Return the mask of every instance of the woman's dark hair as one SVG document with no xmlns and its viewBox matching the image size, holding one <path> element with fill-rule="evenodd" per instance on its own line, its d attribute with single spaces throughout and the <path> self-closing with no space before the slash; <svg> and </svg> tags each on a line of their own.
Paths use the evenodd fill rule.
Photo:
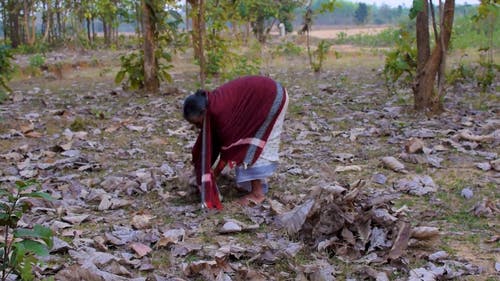
<svg viewBox="0 0 500 281">
<path fill-rule="evenodd" d="M 204 90 L 200 89 L 193 94 L 187 97 L 184 102 L 183 109 L 183 115 L 185 119 L 189 121 L 190 120 L 194 117 L 200 116 L 200 115 L 204 114 L 205 111 L 207 106 L 207 102 L 206 93 Z"/>
</svg>

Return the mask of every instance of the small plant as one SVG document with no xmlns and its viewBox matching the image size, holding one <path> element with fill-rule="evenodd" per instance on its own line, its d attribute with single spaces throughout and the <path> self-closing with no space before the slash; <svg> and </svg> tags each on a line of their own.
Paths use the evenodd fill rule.
<svg viewBox="0 0 500 281">
<path fill-rule="evenodd" d="M 35 54 L 29 58 L 29 64 L 31 67 L 38 68 L 42 67 L 45 63 L 45 58 L 43 55 L 39 54 Z"/>
<path fill-rule="evenodd" d="M 12 77 L 12 75 L 14 71 L 14 67 L 12 63 L 13 57 L 11 50 L 8 46 L 4 45 L 0 46 L 0 91 L 3 90 L 10 92 L 10 88 L 8 87 L 7 83 Z"/>
<path fill-rule="evenodd" d="M 342 31 L 343 32 L 338 33 L 337 35 L 337 39 L 336 39 L 339 44 L 341 44 L 345 43 L 348 36 L 347 33 Z"/>
<path fill-rule="evenodd" d="M 481 88 L 482 92 L 486 92 L 488 88 L 492 85 L 495 79 L 496 72 L 500 70 L 500 65 L 494 63 L 492 60 L 488 59 L 488 54 L 489 48 L 480 49 L 480 53 L 479 66 L 476 72 L 476 78 L 478 86 Z"/>
<path fill-rule="evenodd" d="M 383 73 L 385 77 L 387 87 L 394 93 L 394 85 L 401 80 L 405 84 L 409 84 L 413 81 L 416 74 L 417 61 L 416 59 L 417 53 L 415 37 L 411 31 L 401 28 L 395 42 L 396 44 L 395 48 L 386 54 L 385 64 Z"/>
<path fill-rule="evenodd" d="M 124 80 L 125 76 L 129 76 L 128 77 L 127 83 L 131 90 L 135 90 L 140 89 L 144 87 L 144 53 L 141 49 L 141 51 L 130 53 L 130 54 L 121 56 L 121 67 L 120 71 L 116 74 L 115 79 L 115 83 L 120 83 Z M 173 67 L 171 63 L 171 54 L 159 48 L 154 51 L 155 52 L 157 68 L 157 75 L 160 81 L 172 81 L 171 75 L 167 71 Z"/>
<path fill-rule="evenodd" d="M 215 76 L 223 72 L 224 67 L 232 60 L 231 58 L 233 54 L 230 47 L 230 42 L 221 36 L 217 34 L 209 34 L 207 37 L 207 46 L 206 53 L 207 57 L 206 68 L 207 74 L 210 76 Z"/>
<path fill-rule="evenodd" d="M 305 10 L 303 27 L 301 33 L 305 32 L 306 36 L 306 42 L 307 50 L 309 61 L 311 67 L 315 73 L 320 72 L 324 60 L 329 49 L 332 44 L 325 40 L 321 40 L 318 45 L 315 51 L 311 51 L 310 40 L 310 33 L 311 27 L 313 23 L 313 19 L 315 15 L 320 14 L 327 12 L 333 12 L 336 7 L 336 0 L 328 0 L 321 3 L 319 8 L 313 11 L 312 5 L 313 1 L 309 1 L 307 6 Z"/>
<path fill-rule="evenodd" d="M 261 61 L 260 59 L 249 60 L 249 59 L 243 56 L 238 56 L 240 57 L 236 57 L 233 59 L 237 62 L 236 63 L 229 71 L 223 73 L 222 78 L 225 80 L 229 80 L 238 77 L 246 75 L 253 75 L 258 74 L 260 69 Z"/>
<path fill-rule="evenodd" d="M 467 55 L 463 55 L 460 60 L 458 64 L 454 67 L 451 70 L 446 76 L 446 79 L 449 84 L 454 84 L 461 83 L 472 80 L 474 77 L 474 69 L 470 65 L 466 65 L 463 61 L 463 58 Z"/>
<path fill-rule="evenodd" d="M 315 57 L 315 59 L 311 61 L 311 64 L 314 72 L 318 72 L 321 71 L 323 63 L 325 60 L 329 50 L 332 44 L 329 42 L 325 40 L 321 40 L 318 45 L 316 50 L 313 53 L 313 57 Z"/>
<path fill-rule="evenodd" d="M 292 42 L 289 41 L 278 45 L 273 53 L 273 55 L 278 56 L 282 55 L 291 57 L 300 55 L 304 52 L 303 48 L 299 46 Z"/>
<path fill-rule="evenodd" d="M 49 256 L 49 250 L 53 244 L 53 235 L 50 229 L 40 225 L 34 225 L 32 229 L 26 228 L 21 228 L 17 226 L 18 222 L 24 214 L 30 211 L 31 205 L 27 199 L 32 198 L 40 198 L 48 200 L 53 200 L 47 193 L 34 191 L 35 181 L 18 181 L 13 188 L 4 188 L 0 189 L 0 225 L 3 229 L 5 240 L 0 242 L 0 271 L 1 273 L 0 280 L 3 281 L 7 280 L 11 274 L 16 274 L 23 280 L 34 280 L 33 266 L 40 263 L 38 256 Z"/>
</svg>

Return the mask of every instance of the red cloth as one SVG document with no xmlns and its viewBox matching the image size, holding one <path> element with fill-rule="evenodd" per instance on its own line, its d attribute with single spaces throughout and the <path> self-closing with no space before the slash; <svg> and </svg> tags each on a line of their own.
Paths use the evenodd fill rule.
<svg viewBox="0 0 500 281">
<path fill-rule="evenodd" d="M 259 157 L 277 118 L 283 107 L 286 98 L 281 87 L 282 99 L 277 98 L 279 84 L 270 78 L 259 76 L 247 76 L 229 82 L 212 91 L 207 93 L 208 104 L 203 127 L 193 148 L 192 154 L 198 182 L 204 190 L 205 197 L 203 202 L 207 208 L 222 208 L 213 172 L 211 168 L 219 153 L 223 161 L 234 162 L 238 165 L 243 164 L 250 147 L 248 140 L 259 141 L 260 147 L 254 147 L 255 153 L 249 153 L 252 159 L 247 159 L 247 165 L 252 165 Z M 276 113 L 271 110 L 274 103 L 280 103 Z M 260 129 L 262 136 L 255 137 Z M 205 145 L 203 148 L 203 134 L 205 134 Z"/>
</svg>

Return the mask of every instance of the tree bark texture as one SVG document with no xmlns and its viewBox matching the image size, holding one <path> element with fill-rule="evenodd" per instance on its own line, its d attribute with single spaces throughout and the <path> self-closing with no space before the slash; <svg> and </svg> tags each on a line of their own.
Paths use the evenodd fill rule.
<svg viewBox="0 0 500 281">
<path fill-rule="evenodd" d="M 192 29 L 192 41 L 195 59 L 199 61 L 200 67 L 200 79 L 201 87 L 204 87 L 206 76 L 206 63 L 204 53 L 205 27 L 205 21 L 204 17 L 205 13 L 205 5 L 204 0 L 187 0 L 191 7 Z"/>
<path fill-rule="evenodd" d="M 200 25 L 199 20 L 199 12 L 198 14 L 199 8 L 199 0 L 188 0 L 189 5 L 190 3 L 191 9 L 192 26 L 192 30 L 191 34 L 195 60 L 198 60 L 200 57 L 200 52 L 199 35 L 200 31 L 199 29 Z"/>
<path fill-rule="evenodd" d="M 153 14 L 154 12 L 151 7 L 148 0 L 142 0 L 143 22 L 144 32 L 143 36 L 144 40 L 143 46 L 144 54 L 144 86 L 146 91 L 153 92 L 157 91 L 159 88 L 159 81 L 157 73 L 157 67 L 155 55 L 155 43 L 154 39 L 155 29 L 155 25 L 153 21 Z"/>
<path fill-rule="evenodd" d="M 206 73 L 206 63 L 204 53 L 204 49 L 205 29 L 206 31 L 205 24 L 205 20 L 204 16 L 205 12 L 205 5 L 204 0 L 199 0 L 198 21 L 199 19 L 199 39 L 198 37 L 199 45 L 199 50 L 200 72 L 200 80 L 201 86 L 203 89 L 205 85 Z"/>
<path fill-rule="evenodd" d="M 428 111 L 432 113 L 438 113 L 443 110 L 442 99 L 435 90 L 436 77 L 444 57 L 450 41 L 454 14 L 455 0 L 445 0 L 442 22 L 442 28 L 440 32 L 440 39 L 435 45 L 430 56 L 426 52 L 430 45 L 429 34 L 429 26 L 428 15 L 421 15 L 428 10 L 428 1 L 426 0 L 426 9 L 417 15 L 417 40 L 418 56 L 416 80 L 413 88 L 414 96 L 414 105 L 416 110 L 421 111 Z M 419 16 L 421 17 L 419 22 Z"/>
</svg>

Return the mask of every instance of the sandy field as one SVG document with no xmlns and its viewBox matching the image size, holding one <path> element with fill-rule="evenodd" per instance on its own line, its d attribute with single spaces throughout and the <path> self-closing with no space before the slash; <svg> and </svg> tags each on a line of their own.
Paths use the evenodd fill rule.
<svg viewBox="0 0 500 281">
<path fill-rule="evenodd" d="M 339 33 L 344 32 L 349 36 L 359 34 L 369 34 L 371 35 L 379 33 L 391 26 L 385 25 L 375 25 L 371 26 L 367 25 L 365 26 L 334 26 L 336 27 L 328 26 L 313 26 L 311 33 L 311 36 L 323 39 L 332 39 L 337 38 Z"/>
</svg>

